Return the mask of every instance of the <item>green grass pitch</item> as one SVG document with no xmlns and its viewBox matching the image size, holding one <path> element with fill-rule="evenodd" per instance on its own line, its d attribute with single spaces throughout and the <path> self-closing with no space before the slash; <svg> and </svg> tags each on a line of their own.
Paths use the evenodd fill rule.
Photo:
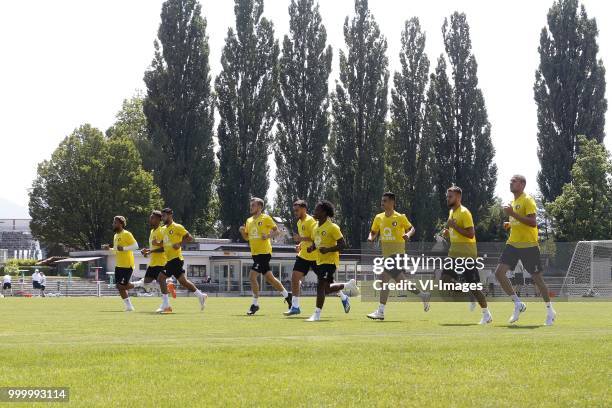
<svg viewBox="0 0 612 408">
<path fill-rule="evenodd" d="M 314 306 L 314 298 L 302 298 L 302 315 L 291 318 L 282 317 L 285 306 L 280 298 L 262 298 L 260 312 L 254 317 L 245 316 L 251 298 L 209 298 L 205 312 L 201 313 L 196 298 L 173 299 L 174 315 L 153 314 L 160 298 L 132 298 L 137 312 L 125 313 L 120 298 L 0 298 L 0 335 L 1 343 L 0 386 L 70 387 L 70 406 L 95 407 L 188 406 L 285 406 L 393 406 L 518 407 L 531 406 L 611 406 L 612 304 L 603 302 L 556 302 L 557 322 L 553 327 L 542 326 L 545 315 L 542 302 L 528 303 L 528 309 L 514 328 L 505 324 L 513 306 L 510 302 L 492 302 L 493 326 L 476 326 L 480 312 L 469 313 L 466 303 L 434 303 L 429 313 L 423 313 L 420 303 L 389 303 L 384 323 L 371 321 L 364 317 L 377 306 L 352 298 L 352 311 L 346 316 L 337 297 L 328 298 L 320 323 L 305 323 Z"/>
</svg>

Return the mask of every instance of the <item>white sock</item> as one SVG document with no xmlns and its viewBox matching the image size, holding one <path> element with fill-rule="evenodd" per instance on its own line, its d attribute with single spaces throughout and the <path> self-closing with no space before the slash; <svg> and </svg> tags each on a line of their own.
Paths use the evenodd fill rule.
<svg viewBox="0 0 612 408">
<path fill-rule="evenodd" d="M 489 313 L 488 308 L 482 308 L 482 313 L 485 314 Z"/>
<path fill-rule="evenodd" d="M 127 298 L 126 299 L 125 297 L 124 302 L 127 307 L 132 307 L 132 305 L 129 297 Z"/>
<path fill-rule="evenodd" d="M 258 299 L 257 297 L 253 297 L 252 304 L 256 306 L 258 306 Z"/>
<path fill-rule="evenodd" d="M 292 307 L 297 308 L 299 308 L 299 297 L 297 296 L 293 296 L 292 299 Z"/>
<path fill-rule="evenodd" d="M 340 296 L 343 301 L 347 299 L 349 297 L 346 294 L 345 295 L 341 289 L 340 291 L 338 291 L 339 296 Z"/>
<path fill-rule="evenodd" d="M 169 307 L 169 303 L 168 294 L 162 294 L 162 307 L 165 308 Z"/>
<path fill-rule="evenodd" d="M 511 296 L 512 301 L 516 304 L 520 303 L 521 302 L 519 297 L 515 294 Z"/>
<path fill-rule="evenodd" d="M 202 292 L 198 289 L 195 289 L 197 290 L 193 293 L 198 297 L 202 297 L 203 296 Z"/>
<path fill-rule="evenodd" d="M 287 298 L 288 296 L 288 292 L 287 290 L 283 288 L 282 292 L 281 293 L 281 294 L 283 298 Z"/>
<path fill-rule="evenodd" d="M 380 303 L 378 309 L 379 312 L 384 314 L 385 306 L 385 304 Z"/>
<path fill-rule="evenodd" d="M 323 309 L 320 308 L 315 308 L 315 314 L 319 315 L 321 314 L 321 310 Z"/>
</svg>

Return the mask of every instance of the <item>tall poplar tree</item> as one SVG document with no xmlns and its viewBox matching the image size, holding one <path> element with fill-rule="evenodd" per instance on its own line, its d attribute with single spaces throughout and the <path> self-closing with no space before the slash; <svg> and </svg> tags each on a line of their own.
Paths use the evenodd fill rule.
<svg viewBox="0 0 612 408">
<path fill-rule="evenodd" d="M 340 51 L 339 57 L 340 63 L 339 80 L 332 98 L 335 153 L 335 174 L 342 217 L 341 222 L 345 230 L 345 235 L 352 246 L 357 247 L 367 236 L 373 215 L 378 211 L 380 199 L 384 186 L 384 147 L 386 132 L 387 98 L 389 73 L 386 53 L 387 43 L 369 9 L 367 0 L 355 0 L 355 15 L 350 22 L 347 16 L 344 25 L 344 36 L 348 52 Z"/>
<path fill-rule="evenodd" d="M 414 17 L 406 22 L 401 36 L 400 71 L 395 72 L 393 80 L 394 87 L 391 91 L 391 123 L 388 142 L 386 146 L 385 181 L 388 190 L 395 192 L 398 202 L 398 209 L 405 211 L 417 228 L 417 237 L 429 239 L 436 219 L 437 213 L 431 213 L 432 185 L 431 161 L 432 157 L 432 140 L 423 138 L 423 123 L 430 61 L 425 53 L 426 36 L 421 30 L 419 19 Z"/>
<path fill-rule="evenodd" d="M 578 9 L 578 0 L 557 0 L 547 14 L 547 26 L 541 30 L 539 51 L 540 63 L 535 75 L 534 96 L 538 109 L 538 155 L 541 167 L 538 177 L 538 183 L 545 201 L 550 202 L 560 195 L 564 185 L 572 180 L 572 167 L 579 152 L 578 134 L 601 143 L 604 138 L 605 114 L 607 109 L 605 71 L 602 60 L 598 58 L 599 48 L 597 42 L 598 30 L 595 18 L 589 18 L 583 5 Z"/>
<path fill-rule="evenodd" d="M 235 0 L 236 28 L 229 28 L 221 58 L 222 70 L 215 82 L 220 120 L 217 132 L 220 149 L 218 153 L 220 177 L 218 187 L 221 220 L 226 230 L 226 236 L 236 240 L 240 238 L 238 229 L 248 215 L 249 197 L 254 196 L 265 198 L 269 187 L 269 166 L 268 162 L 273 138 L 272 128 L 275 120 L 278 89 L 278 67 L 279 45 L 274 36 L 273 24 L 262 16 L 264 7 L 263 0 Z"/>
<path fill-rule="evenodd" d="M 472 52 L 469 26 L 464 13 L 455 12 L 443 24 L 442 31 L 446 53 L 449 63 L 447 68 L 445 57 L 440 56 L 433 80 L 435 91 L 433 97 L 437 105 L 432 118 L 436 122 L 428 125 L 430 129 L 438 129 L 435 145 L 436 149 L 437 189 L 440 201 L 441 216 L 446 217 L 445 191 L 452 183 L 463 188 L 463 201 L 472 211 L 476 219 L 487 212 L 487 208 L 493 203 L 497 174 L 497 167 L 493 160 L 495 153 L 491 139 L 491 130 L 483 94 L 478 84 L 476 59 Z M 452 74 L 450 78 L 446 75 L 449 67 Z"/>
<path fill-rule="evenodd" d="M 329 105 L 328 82 L 332 60 L 332 49 L 326 42 L 327 36 L 319 11 L 319 6 L 312 0 L 292 0 L 289 6 L 289 35 L 285 35 L 279 64 L 280 76 L 280 91 L 278 95 L 278 120 L 275 144 L 276 178 L 278 184 L 276 204 L 284 219 L 292 220 L 292 202 L 298 198 L 306 200 L 311 208 L 324 194 L 324 188 L 329 177 L 325 160 L 330 128 L 328 109 Z"/>
<path fill-rule="evenodd" d="M 163 3 L 158 38 L 155 42 L 155 55 L 150 68 L 144 75 L 147 92 L 143 105 L 143 110 L 146 117 L 149 136 L 153 149 L 157 152 L 153 166 L 154 179 L 159 186 L 166 205 L 173 208 L 176 219 L 190 228 L 201 218 L 206 217 L 216 170 L 213 147 L 214 102 L 211 95 L 208 39 L 206 33 L 206 20 L 202 17 L 200 4 L 195 0 L 169 0 Z"/>
</svg>

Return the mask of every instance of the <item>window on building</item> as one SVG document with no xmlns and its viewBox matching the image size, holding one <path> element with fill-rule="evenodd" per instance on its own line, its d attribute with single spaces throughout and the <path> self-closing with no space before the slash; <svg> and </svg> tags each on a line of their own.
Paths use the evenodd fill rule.
<svg viewBox="0 0 612 408">
<path fill-rule="evenodd" d="M 206 269 L 206 265 L 188 265 L 187 275 L 191 277 L 205 277 L 207 276 Z"/>
</svg>

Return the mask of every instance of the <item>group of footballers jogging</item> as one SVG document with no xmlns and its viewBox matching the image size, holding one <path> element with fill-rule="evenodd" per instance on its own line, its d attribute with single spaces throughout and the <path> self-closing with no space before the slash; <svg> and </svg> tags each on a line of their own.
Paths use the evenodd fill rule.
<svg viewBox="0 0 612 408">
<path fill-rule="evenodd" d="M 134 267 L 134 251 L 138 249 L 137 242 L 131 233 L 125 229 L 127 220 L 122 216 L 115 216 L 113 220 L 113 227 L 114 233 L 113 246 L 104 245 L 103 249 L 112 249 L 116 254 L 115 280 L 118 291 L 125 304 L 125 311 L 133 311 L 134 309 L 127 290 L 139 287 L 147 288 L 154 281 L 158 281 L 162 296 L 162 303 L 157 310 L 158 313 L 172 313 L 168 293 L 173 284 L 169 283 L 173 277 L 184 287 L 195 295 L 199 301 L 201 310 L 205 307 L 207 295 L 199 290 L 192 282 L 187 279 L 184 268 L 184 259 L 182 255 L 182 246 L 194 239 L 191 235 L 182 225 L 174 222 L 172 209 L 166 208 L 161 211 L 156 210 L 151 213 L 149 220 L 151 228 L 149 239 L 149 247 L 140 251 L 145 256 L 150 256 L 150 261 L 143 279 L 135 282 L 130 282 Z"/>
<path fill-rule="evenodd" d="M 272 217 L 264 213 L 264 200 L 253 197 L 250 202 L 250 216 L 239 230 L 243 240 L 248 241 L 253 261 L 249 276 L 252 290 L 252 302 L 246 315 L 254 315 L 259 309 L 259 274 L 278 291 L 290 307 L 284 314 L 288 316 L 300 315 L 300 286 L 306 275 L 312 270 L 317 275 L 316 309 L 307 321 L 319 321 L 326 295 L 335 294 L 339 295 L 345 314 L 350 312 L 350 299 L 344 292 L 358 294 L 359 290 L 354 278 L 345 283 L 334 282 L 334 276 L 340 262 L 340 253 L 346 246 L 340 227 L 332 221 L 335 207 L 325 199 L 317 204 L 311 217 L 306 201 L 296 200 L 292 205 L 297 222 L 298 233 L 293 235 L 297 254 L 291 277 L 291 292 L 273 275 L 270 265 L 272 254 L 272 239 L 281 234 Z M 151 229 L 148 248 L 141 249 L 142 254 L 151 258 L 144 278 L 135 282 L 130 282 L 134 264 L 133 252 L 139 248 L 131 232 L 126 230 L 126 219 L 117 215 L 113 222 L 114 236 L 113 249 L 116 253 L 116 285 L 128 311 L 134 310 L 127 291 L 136 287 L 146 287 L 156 280 L 162 293 L 162 304 L 157 311 L 163 313 L 172 313 L 168 297 L 168 278 L 174 278 L 197 297 L 203 311 L 207 296 L 186 278 L 181 247 L 194 239 L 183 226 L 174 222 L 171 208 L 153 212 L 150 217 Z M 517 295 L 506 273 L 515 268 L 519 260 L 531 275 L 546 304 L 546 325 L 552 325 L 556 317 L 542 273 L 539 250 L 535 200 L 524 192 L 526 181 L 523 175 L 514 175 L 510 181 L 510 190 L 514 196 L 513 202 L 502 209 L 509 219 L 504 225 L 510 234 L 497 266 L 495 274 L 502 288 L 512 299 L 515 308 L 508 322 L 515 323 L 527 308 Z M 406 243 L 415 233 L 415 229 L 406 216 L 395 210 L 395 194 L 386 191 L 381 198 L 382 212 L 374 217 L 368 241 L 379 240 L 384 258 L 405 254 Z M 462 189 L 451 185 L 446 194 L 449 216 L 442 234 L 450 240 L 448 256 L 452 258 L 477 258 L 477 248 L 474 224 L 471 213 L 462 203 Z M 453 268 L 443 269 L 441 278 L 442 282 L 479 283 L 479 270 L 475 267 L 466 267 L 460 274 Z M 472 289 L 471 293 L 482 309 L 480 324 L 485 325 L 493 321 L 484 292 Z M 380 303 L 376 311 L 367 315 L 370 319 L 383 321 L 389 290 L 383 288 L 379 293 Z M 391 269 L 382 272 L 382 283 L 406 281 L 406 270 Z M 414 293 L 421 298 L 425 313 L 430 309 L 430 293 L 414 289 Z"/>
</svg>

